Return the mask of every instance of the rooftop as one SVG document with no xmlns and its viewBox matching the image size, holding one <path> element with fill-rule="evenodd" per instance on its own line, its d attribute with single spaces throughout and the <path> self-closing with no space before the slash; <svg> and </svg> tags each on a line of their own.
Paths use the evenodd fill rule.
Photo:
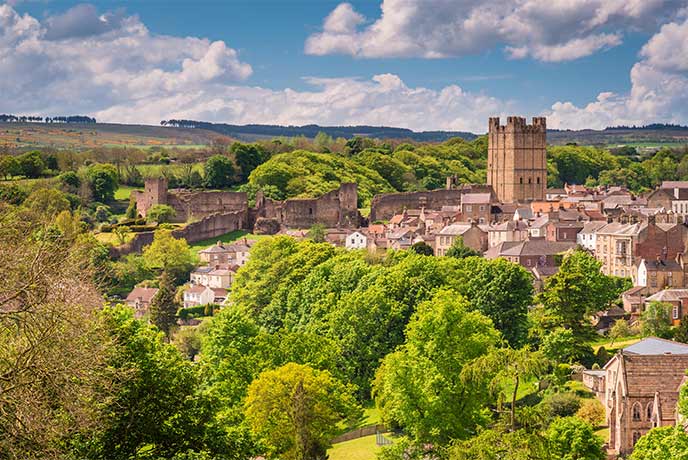
<svg viewBox="0 0 688 460">
<path fill-rule="evenodd" d="M 622 352 L 626 354 L 649 355 L 663 355 L 667 354 L 688 355 L 688 344 L 685 344 L 655 337 L 649 337 L 638 342 L 623 349 Z"/>
</svg>

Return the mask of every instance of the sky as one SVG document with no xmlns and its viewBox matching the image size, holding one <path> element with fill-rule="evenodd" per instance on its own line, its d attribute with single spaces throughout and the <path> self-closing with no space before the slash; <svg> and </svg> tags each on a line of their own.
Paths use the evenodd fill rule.
<svg viewBox="0 0 688 460">
<path fill-rule="evenodd" d="M 0 112 L 21 115 L 90 115 L 103 122 L 157 124 L 164 119 L 180 118 L 230 123 L 350 125 L 365 124 L 403 127 L 418 130 L 450 130 L 486 132 L 488 116 L 546 116 L 550 128 L 577 129 L 662 122 L 688 125 L 688 0 L 372 0 L 343 2 L 326 0 L 159 0 L 78 2 L 66 0 L 0 0 Z"/>
</svg>

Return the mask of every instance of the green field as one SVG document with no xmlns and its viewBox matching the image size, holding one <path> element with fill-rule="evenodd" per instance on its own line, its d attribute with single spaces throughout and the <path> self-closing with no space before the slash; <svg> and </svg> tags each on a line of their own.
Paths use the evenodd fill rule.
<svg viewBox="0 0 688 460">
<path fill-rule="evenodd" d="M 130 195 L 133 190 L 141 190 L 143 187 L 137 187 L 122 185 L 121 184 L 115 192 L 114 196 L 115 200 L 121 201 L 130 199 Z"/>
<path fill-rule="evenodd" d="M 168 165 L 160 164 L 142 164 L 137 166 L 143 177 L 154 177 L 162 175 L 163 171 L 168 171 L 178 176 L 184 172 L 186 165 L 182 164 L 172 164 Z M 203 174 L 203 163 L 193 163 L 193 169 Z"/>
<path fill-rule="evenodd" d="M 368 436 L 340 443 L 334 444 L 332 448 L 328 450 L 329 460 L 375 460 L 377 451 L 381 448 L 376 445 L 376 436 L 373 435 Z"/>
<path fill-rule="evenodd" d="M 626 347 L 638 342 L 643 338 L 639 335 L 636 336 L 620 338 L 612 342 L 612 340 L 606 337 L 600 339 L 592 343 L 592 348 L 596 353 L 603 345 L 607 350 L 614 349 L 618 349 Z"/>
</svg>

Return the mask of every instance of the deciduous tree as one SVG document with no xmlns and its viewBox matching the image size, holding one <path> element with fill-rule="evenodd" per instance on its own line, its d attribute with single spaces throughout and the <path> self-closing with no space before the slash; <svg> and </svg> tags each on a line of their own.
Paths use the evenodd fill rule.
<svg viewBox="0 0 688 460">
<path fill-rule="evenodd" d="M 330 444 L 330 440 L 337 432 L 339 423 L 357 416 L 361 412 L 352 395 L 352 388 L 342 384 L 325 371 L 318 371 L 308 366 L 289 363 L 279 368 L 263 372 L 249 387 L 245 405 L 246 416 L 252 430 L 267 448 L 269 457 L 287 460 L 317 460 L 327 458 L 326 451 Z"/>
</svg>

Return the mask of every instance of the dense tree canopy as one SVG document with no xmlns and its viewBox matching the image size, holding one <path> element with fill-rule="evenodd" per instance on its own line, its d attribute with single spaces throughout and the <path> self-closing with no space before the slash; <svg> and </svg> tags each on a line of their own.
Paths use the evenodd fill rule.
<svg viewBox="0 0 688 460">
<path fill-rule="evenodd" d="M 485 381 L 460 379 L 463 368 L 472 360 L 488 353 L 499 341 L 499 335 L 488 318 L 477 312 L 469 311 L 467 302 L 454 292 L 446 290 L 438 292 L 431 300 L 421 303 L 406 329 L 407 343 L 386 357 L 377 373 L 373 392 L 385 422 L 401 426 L 417 440 L 445 443 L 451 439 L 468 437 L 480 420 L 480 411 L 487 398 Z"/>
</svg>

